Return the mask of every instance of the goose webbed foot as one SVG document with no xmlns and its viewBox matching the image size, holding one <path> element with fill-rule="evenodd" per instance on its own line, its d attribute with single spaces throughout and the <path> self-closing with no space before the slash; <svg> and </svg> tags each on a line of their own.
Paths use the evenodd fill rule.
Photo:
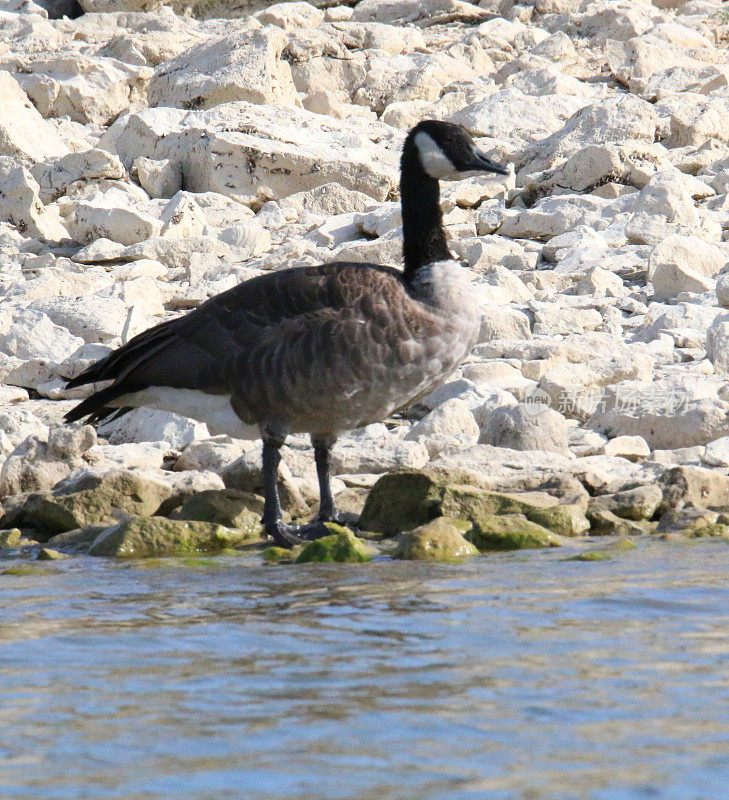
<svg viewBox="0 0 729 800">
<path fill-rule="evenodd" d="M 278 468 L 280 461 L 280 448 L 284 438 L 264 437 L 263 456 L 263 476 L 265 500 L 263 522 L 266 533 L 273 538 L 276 544 L 283 547 L 291 547 L 330 535 L 332 531 L 324 523 L 332 522 L 342 525 L 351 525 L 356 519 L 355 515 L 339 512 L 335 506 L 331 488 L 330 473 L 331 448 L 336 437 L 312 437 L 320 492 L 320 506 L 318 515 L 310 522 L 300 526 L 288 525 L 283 522 L 277 483 Z"/>
<path fill-rule="evenodd" d="M 349 512 L 342 512 L 335 508 L 335 509 L 318 513 L 313 522 L 318 522 L 320 523 L 329 522 L 346 527 L 350 527 L 356 524 L 358 518 L 357 515 Z"/>
<path fill-rule="evenodd" d="M 311 522 L 300 526 L 286 524 L 278 520 L 265 525 L 265 532 L 272 537 L 278 546 L 288 548 L 304 544 L 316 539 L 331 535 L 332 531 L 327 528 L 323 521 L 316 519 Z"/>
</svg>

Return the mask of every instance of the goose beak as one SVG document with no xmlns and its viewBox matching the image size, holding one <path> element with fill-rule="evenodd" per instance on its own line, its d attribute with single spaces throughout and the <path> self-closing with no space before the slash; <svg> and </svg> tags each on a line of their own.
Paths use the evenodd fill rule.
<svg viewBox="0 0 729 800">
<path fill-rule="evenodd" d="M 491 172 L 503 175 L 510 175 L 510 170 L 506 167 L 490 159 L 480 150 L 474 148 L 471 159 L 467 166 L 467 170 L 472 171 Z"/>
</svg>

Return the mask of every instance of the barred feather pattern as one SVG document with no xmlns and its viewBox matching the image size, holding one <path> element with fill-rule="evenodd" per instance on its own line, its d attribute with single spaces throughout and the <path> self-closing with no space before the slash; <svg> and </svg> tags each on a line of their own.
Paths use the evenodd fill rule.
<svg viewBox="0 0 729 800">
<path fill-rule="evenodd" d="M 230 397 L 230 403 L 241 422 L 279 431 L 334 435 L 381 419 L 419 399 L 438 385 L 460 364 L 476 342 L 480 316 L 462 266 L 446 261 L 423 266 L 410 282 L 398 270 L 377 265 L 340 262 L 313 267 L 293 268 L 255 278 L 211 299 L 187 315 L 145 331 L 76 378 L 69 385 L 110 380 L 114 382 L 70 412 L 69 420 L 100 411 L 100 407 L 143 404 L 145 388 L 159 386 Z M 168 410 L 180 411 L 171 390 Z M 204 403 L 197 417 L 204 421 Z"/>
</svg>

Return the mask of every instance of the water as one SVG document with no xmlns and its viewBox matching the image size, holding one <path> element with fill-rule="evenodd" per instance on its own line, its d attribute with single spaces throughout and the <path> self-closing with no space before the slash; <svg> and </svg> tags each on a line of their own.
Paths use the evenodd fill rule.
<svg viewBox="0 0 729 800">
<path fill-rule="evenodd" d="M 178 561 L 121 563 L 81 557 L 49 566 L 50 575 L 0 576 L 0 794 L 2 798 L 165 800 L 483 800 L 655 800 L 729 799 L 729 546 L 722 541 L 687 544 L 647 543 L 602 562 L 566 562 L 562 551 L 534 551 L 485 557 L 457 567 L 381 561 L 366 565 L 256 566 L 247 558 L 225 557 L 202 564 Z"/>
</svg>

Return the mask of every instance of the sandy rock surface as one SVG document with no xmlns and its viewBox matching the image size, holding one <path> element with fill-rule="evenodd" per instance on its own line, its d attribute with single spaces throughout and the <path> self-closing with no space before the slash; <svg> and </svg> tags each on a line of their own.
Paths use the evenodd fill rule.
<svg viewBox="0 0 729 800">
<path fill-rule="evenodd" d="M 257 443 L 210 435 L 205 425 L 165 412 L 143 409 L 93 428 L 61 428 L 62 415 L 90 389 L 65 390 L 64 381 L 137 333 L 258 273 L 340 259 L 400 264 L 399 152 L 407 128 L 426 117 L 462 123 L 492 157 L 514 165 L 507 179 L 475 178 L 441 186 L 450 247 L 472 273 L 483 314 L 479 344 L 451 379 L 403 416 L 343 436 L 334 451 L 335 489 L 352 495 L 392 470 L 469 469 L 489 477 L 491 491 L 528 491 L 551 480 L 576 482 L 604 502 L 588 512 L 595 529 L 628 529 L 678 505 L 729 506 L 729 377 L 729 13 L 720 0 L 605 0 L 379 0 L 266 3 L 225 0 L 81 0 L 82 14 L 74 3 L 12 2 L 0 18 L 0 502 L 11 511 L 66 484 L 136 470 L 184 491 L 223 489 L 258 491 Z M 304 437 L 291 437 L 285 479 L 291 513 L 308 509 L 317 499 L 315 475 Z M 629 491 L 648 491 L 650 511 L 631 517 L 620 502 Z"/>
</svg>

